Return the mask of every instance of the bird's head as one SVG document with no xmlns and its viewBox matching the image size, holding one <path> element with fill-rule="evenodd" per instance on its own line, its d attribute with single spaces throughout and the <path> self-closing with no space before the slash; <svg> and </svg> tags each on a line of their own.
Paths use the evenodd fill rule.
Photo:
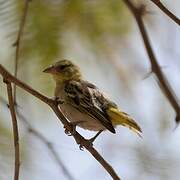
<svg viewBox="0 0 180 180">
<path fill-rule="evenodd" d="M 73 80 L 79 80 L 81 78 L 81 74 L 78 66 L 74 65 L 71 61 L 67 60 L 60 60 L 44 70 L 43 72 L 48 73 L 50 73 L 53 77 L 55 81 L 59 83 L 62 82 L 62 83 L 66 81 Z"/>
</svg>

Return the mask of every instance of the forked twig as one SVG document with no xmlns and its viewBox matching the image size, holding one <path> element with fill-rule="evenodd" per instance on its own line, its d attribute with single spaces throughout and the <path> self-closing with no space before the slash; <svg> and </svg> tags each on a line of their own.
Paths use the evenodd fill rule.
<svg viewBox="0 0 180 180">
<path fill-rule="evenodd" d="M 51 107 L 51 108 L 57 116 L 58 118 L 61 122 L 72 135 L 78 144 L 82 145 L 81 146 L 86 148 L 92 155 L 104 168 L 114 180 L 120 180 L 120 179 L 117 174 L 111 166 L 97 151 L 93 146 L 93 144 L 88 140 L 87 140 L 76 131 L 74 129 L 72 126 L 64 116 L 59 107 L 57 101 L 49 98 L 45 96 L 33 89 L 29 86 L 16 78 L 16 77 L 12 75 L 0 64 L 0 74 L 4 77 L 2 78 L 9 80 L 7 81 L 15 84 L 19 87 L 23 89 L 27 92 L 31 94 L 45 103 Z"/>
<path fill-rule="evenodd" d="M 175 117 L 176 122 L 180 122 L 180 107 L 176 96 L 167 79 L 164 75 L 159 64 L 158 63 L 157 59 L 153 51 L 148 35 L 142 18 L 145 12 L 145 6 L 143 5 L 139 5 L 141 6 L 137 7 L 129 0 L 123 0 L 124 2 L 127 6 L 134 16 L 138 25 L 143 41 L 151 64 L 151 68 L 152 72 L 156 75 L 158 82 L 163 92 L 167 98 L 174 109 L 176 113 L 176 119 Z"/>
<path fill-rule="evenodd" d="M 73 176 L 71 174 L 67 168 L 66 168 L 58 154 L 55 148 L 53 143 L 46 138 L 42 133 L 37 130 L 30 124 L 22 113 L 16 108 L 16 112 L 17 116 L 24 124 L 28 132 L 35 136 L 38 139 L 46 146 L 54 159 L 57 163 L 59 168 L 69 180 L 74 180 Z M 6 100 L 4 98 L 0 97 L 0 101 L 5 108 L 7 104 L 8 104 Z M 8 106 L 9 108 L 9 105 Z"/>
</svg>

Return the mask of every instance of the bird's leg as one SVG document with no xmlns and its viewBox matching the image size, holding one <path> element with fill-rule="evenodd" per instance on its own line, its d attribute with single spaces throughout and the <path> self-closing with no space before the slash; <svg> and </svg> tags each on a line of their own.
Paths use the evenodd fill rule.
<svg viewBox="0 0 180 180">
<path fill-rule="evenodd" d="M 89 139 L 86 139 L 89 141 L 89 145 L 92 146 L 93 146 L 93 143 L 97 137 L 101 134 L 103 130 L 101 130 L 97 132 L 95 136 Z M 80 151 L 81 150 L 84 150 L 84 146 L 80 143 L 82 142 L 78 142 L 79 146 Z"/>
<path fill-rule="evenodd" d="M 58 97 L 54 96 L 56 97 L 51 98 L 59 104 L 63 104 L 65 102 L 63 100 Z"/>
<path fill-rule="evenodd" d="M 69 122 L 69 124 L 70 124 L 72 128 L 72 132 L 69 131 L 66 126 L 64 126 L 65 130 L 65 132 L 64 130 L 65 134 L 68 134 L 66 135 L 71 136 L 75 134 L 76 130 L 77 122 Z"/>
<path fill-rule="evenodd" d="M 85 122 L 83 121 L 77 121 L 73 122 L 69 122 L 69 123 L 72 127 L 72 132 L 69 131 L 66 126 L 64 126 L 65 130 L 65 134 L 68 134 L 66 135 L 71 136 L 75 134 L 76 132 L 76 126 L 79 125 L 79 124 Z"/>
<path fill-rule="evenodd" d="M 104 131 L 102 130 L 100 130 L 95 136 L 89 139 L 89 140 L 92 144 L 98 136 Z"/>
</svg>

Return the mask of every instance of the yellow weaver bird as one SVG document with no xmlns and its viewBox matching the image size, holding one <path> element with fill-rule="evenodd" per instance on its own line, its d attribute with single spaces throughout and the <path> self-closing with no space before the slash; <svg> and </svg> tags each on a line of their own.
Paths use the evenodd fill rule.
<svg viewBox="0 0 180 180">
<path fill-rule="evenodd" d="M 115 133 L 115 126 L 120 125 L 127 127 L 139 135 L 142 133 L 141 129 L 135 121 L 127 114 L 121 111 L 115 103 L 110 100 L 94 85 L 83 79 L 79 68 L 69 60 L 61 60 L 52 65 L 43 71 L 44 72 L 52 74 L 53 78 L 56 83 L 55 94 L 55 98 L 59 99 L 62 103 L 60 106 L 61 109 L 66 118 L 73 124 L 85 129 L 96 131 L 99 132 L 91 139 L 93 140 L 104 130 L 108 130 L 113 133 Z"/>
</svg>

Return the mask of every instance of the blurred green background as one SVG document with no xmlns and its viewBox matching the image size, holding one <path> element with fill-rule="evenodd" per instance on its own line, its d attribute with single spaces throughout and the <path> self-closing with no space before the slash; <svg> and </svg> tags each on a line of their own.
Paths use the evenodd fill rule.
<svg viewBox="0 0 180 180">
<path fill-rule="evenodd" d="M 21 46 L 18 73 L 18 78 L 24 81 L 37 90 L 52 98 L 53 96 L 54 85 L 51 78 L 47 74 L 43 74 L 42 70 L 54 62 L 61 59 L 69 59 L 79 65 L 85 78 L 95 84 L 104 91 L 125 111 L 132 115 L 143 129 L 143 139 L 141 139 L 124 127 L 118 127 L 116 136 L 106 131 L 95 141 L 95 146 L 107 161 L 112 165 L 123 180 L 178 180 L 180 175 L 180 154 L 179 150 L 180 144 L 180 132 L 179 128 L 173 131 L 175 126 L 174 119 L 176 115 L 159 88 L 153 75 L 146 79 L 143 78 L 150 72 L 150 65 L 137 25 L 128 9 L 121 0 L 36 0 L 32 0 L 30 3 Z M 107 180 L 111 178 L 86 151 L 80 152 L 73 139 L 66 136 L 62 127 L 55 116 L 46 105 L 18 88 L 17 94 L 18 110 L 33 127 L 44 135 L 54 146 L 63 162 L 74 178 L 78 180 L 87 179 Z M 176 93 L 180 98 L 180 86 L 179 75 L 180 69 L 179 56 L 180 36 L 179 27 L 166 16 L 148 0 L 136 0 L 135 3 L 145 2 L 150 13 L 144 17 L 152 45 L 162 69 Z M 27 131 L 25 124 L 19 119 L 20 144 L 21 152 L 21 169 L 20 180 L 32 180 L 67 179 L 44 144 Z M 12 46 L 16 39 L 25 0 L 0 0 L 0 61 L 12 74 L 14 70 L 15 47 Z M 0 180 L 7 180 L 12 179 L 14 158 L 12 130 L 10 115 L 5 103 L 0 99 Z M 167 0 L 162 2 L 179 17 L 180 13 L 180 2 Z M 1 77 L 0 86 L 0 97 L 7 100 L 6 88 Z M 85 137 L 90 137 L 95 133 L 78 129 Z"/>
</svg>

